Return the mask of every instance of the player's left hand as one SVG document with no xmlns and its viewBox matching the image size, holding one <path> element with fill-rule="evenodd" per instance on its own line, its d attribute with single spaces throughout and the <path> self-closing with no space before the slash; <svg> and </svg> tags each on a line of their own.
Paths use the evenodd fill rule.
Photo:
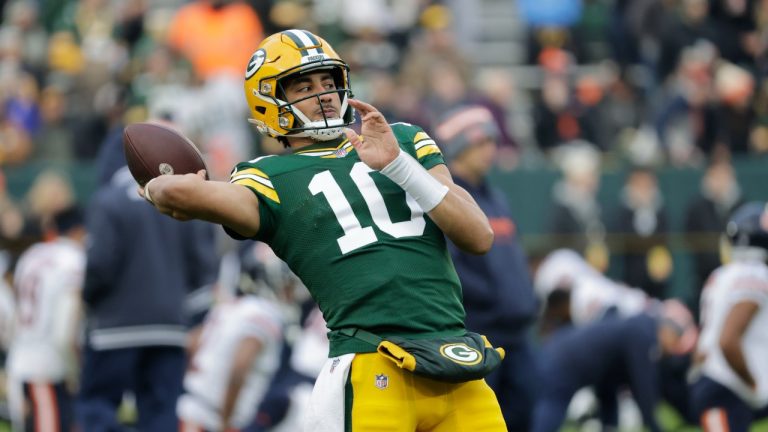
<svg viewBox="0 0 768 432">
<path fill-rule="evenodd" d="M 400 151 L 398 143 L 385 117 L 374 106 L 355 99 L 350 99 L 348 103 L 360 113 L 362 122 L 361 136 L 351 129 L 346 129 L 345 134 L 358 153 L 361 160 L 372 169 L 381 170 L 396 158 Z"/>
</svg>

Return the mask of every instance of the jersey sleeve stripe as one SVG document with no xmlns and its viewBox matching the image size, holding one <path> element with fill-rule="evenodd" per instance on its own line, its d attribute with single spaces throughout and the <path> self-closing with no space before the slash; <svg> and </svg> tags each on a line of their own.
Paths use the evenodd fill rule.
<svg viewBox="0 0 768 432">
<path fill-rule="evenodd" d="M 416 150 L 420 149 L 422 147 L 429 145 L 436 145 L 435 141 L 431 139 L 426 139 L 418 142 L 414 146 Z"/>
<path fill-rule="evenodd" d="M 423 131 L 419 131 L 421 132 L 416 133 L 413 139 L 413 142 L 417 143 L 422 140 L 427 139 L 431 139 L 427 133 Z"/>
<path fill-rule="evenodd" d="M 276 191 L 272 188 L 266 186 L 253 179 L 248 176 L 244 176 L 238 180 L 234 180 L 230 181 L 235 184 L 243 185 L 255 191 L 261 195 L 279 204 L 280 200 L 278 195 Z"/>
<path fill-rule="evenodd" d="M 436 153 L 441 153 L 439 149 L 436 145 L 432 144 L 434 145 L 425 146 L 417 150 L 416 154 L 418 159 L 420 159 L 428 155 Z"/>
<path fill-rule="evenodd" d="M 242 179 L 250 179 L 255 181 L 271 189 L 275 189 L 274 188 L 273 184 L 268 180 L 262 177 L 252 174 L 246 174 L 238 173 L 237 175 L 233 176 L 230 182 L 235 183 Z"/>
<path fill-rule="evenodd" d="M 265 180 L 269 181 L 269 176 L 262 171 L 256 168 L 247 168 L 233 173 L 232 176 L 237 176 L 245 174 L 249 174 L 258 176 L 264 179 Z"/>
</svg>

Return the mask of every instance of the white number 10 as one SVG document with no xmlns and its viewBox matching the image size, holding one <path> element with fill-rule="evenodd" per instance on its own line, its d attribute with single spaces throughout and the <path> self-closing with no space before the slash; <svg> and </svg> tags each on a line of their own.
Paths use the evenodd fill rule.
<svg viewBox="0 0 768 432">
<path fill-rule="evenodd" d="M 423 217 L 423 211 L 413 198 L 405 192 L 406 202 L 411 211 L 411 219 L 400 222 L 392 222 L 380 191 L 376 187 L 375 183 L 368 173 L 374 171 L 362 162 L 357 162 L 353 167 L 350 173 L 351 178 L 361 193 L 368 207 L 375 224 L 380 230 L 396 238 L 418 236 L 423 235 L 426 223 Z M 377 241 L 376 235 L 372 227 L 363 227 L 353 211 L 352 207 L 330 171 L 326 170 L 315 175 L 309 184 L 309 190 L 315 195 L 322 193 L 325 197 L 344 232 L 343 236 L 337 239 L 342 255 Z"/>
</svg>

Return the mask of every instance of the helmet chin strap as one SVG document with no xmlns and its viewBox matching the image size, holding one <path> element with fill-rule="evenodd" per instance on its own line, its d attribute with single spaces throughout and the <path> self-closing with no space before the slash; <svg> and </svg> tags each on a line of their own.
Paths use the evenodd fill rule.
<svg viewBox="0 0 768 432">
<path fill-rule="evenodd" d="M 330 141 L 338 138 L 343 134 L 344 128 L 344 115 L 348 108 L 348 99 L 345 94 L 342 102 L 340 111 L 342 116 L 341 118 L 326 119 L 315 121 L 311 121 L 302 111 L 297 108 L 293 108 L 293 112 L 298 119 L 302 122 L 302 127 L 307 128 L 307 130 L 291 135 L 297 137 L 308 137 L 318 141 Z"/>
</svg>

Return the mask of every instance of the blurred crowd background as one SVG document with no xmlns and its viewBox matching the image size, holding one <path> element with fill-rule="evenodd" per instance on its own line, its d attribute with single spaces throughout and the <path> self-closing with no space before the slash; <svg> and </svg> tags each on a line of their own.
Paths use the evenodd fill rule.
<svg viewBox="0 0 768 432">
<path fill-rule="evenodd" d="M 414 122 L 429 131 L 442 114 L 467 101 L 489 107 L 503 134 L 493 181 L 508 194 L 517 218 L 517 228 L 532 260 L 559 246 L 580 250 L 594 266 L 658 297 L 682 296 L 694 306 L 704 277 L 718 264 L 718 238 L 730 209 L 748 199 L 767 199 L 765 162 L 768 145 L 768 0 L 233 0 L 0 0 L 0 243 L 8 263 L 29 244 L 45 234 L 50 215 L 74 202 L 86 203 L 98 182 L 95 159 L 104 143 L 121 139 L 123 125 L 149 119 L 170 120 L 195 141 L 206 156 L 212 177 L 223 180 L 237 161 L 282 150 L 277 142 L 260 137 L 248 123 L 242 88 L 244 64 L 263 36 L 286 28 L 305 28 L 325 37 L 351 66 L 354 95 L 377 106 L 392 121 Z"/>
</svg>

